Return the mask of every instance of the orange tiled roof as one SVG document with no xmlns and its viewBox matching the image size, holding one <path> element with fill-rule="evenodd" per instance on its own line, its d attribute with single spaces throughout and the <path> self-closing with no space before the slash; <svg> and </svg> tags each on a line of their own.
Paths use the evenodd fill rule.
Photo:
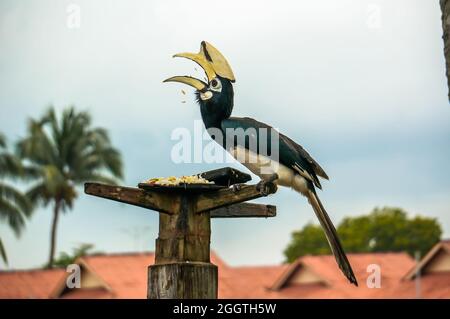
<svg viewBox="0 0 450 319">
<path fill-rule="evenodd" d="M 350 285 L 337 266 L 334 257 L 330 255 L 318 256 L 305 256 L 300 258 L 294 263 L 288 266 L 237 268 L 233 269 L 235 280 L 230 281 L 235 288 L 228 292 L 225 297 L 232 298 L 347 298 L 378 298 L 389 297 L 393 290 L 407 270 L 414 265 L 414 261 L 405 253 L 374 253 L 370 254 L 348 254 L 349 260 L 360 283 L 359 287 Z M 322 279 L 324 283 L 306 284 L 291 284 L 289 281 L 292 275 L 303 267 L 311 270 Z M 371 264 L 378 264 L 381 269 L 381 288 L 377 289 L 368 288 L 365 282 L 368 275 L 367 268 Z M 271 289 L 277 281 L 282 281 L 280 289 L 275 290 Z"/>
<path fill-rule="evenodd" d="M 404 280 L 391 291 L 392 295 L 402 299 L 411 298 L 446 298 L 450 298 L 450 271 L 445 273 L 435 273 L 427 274 L 421 277 L 418 284 L 415 280 Z M 420 292 L 418 294 L 416 291 L 417 284 L 420 288 Z"/>
<path fill-rule="evenodd" d="M 300 298 L 392 298 L 392 289 L 398 285 L 400 279 L 407 269 L 413 266 L 414 262 L 410 256 L 405 253 L 364 253 L 362 254 L 348 254 L 348 258 L 353 268 L 356 277 L 359 283 L 358 287 L 349 284 L 347 280 L 338 268 L 333 256 L 308 256 L 300 261 L 304 263 L 316 273 L 325 279 L 329 286 L 321 287 L 323 289 L 312 288 L 303 295 L 301 287 L 292 287 L 286 291 L 280 290 L 281 295 L 285 293 L 293 297 Z M 381 288 L 369 288 L 366 283 L 368 276 L 374 271 L 367 268 L 370 265 L 376 265 L 380 267 L 381 277 Z"/>
<path fill-rule="evenodd" d="M 9 271 L 0 271 L 0 298 L 21 298 L 25 299 L 30 298 L 37 299 L 44 298 L 48 298 L 52 290 L 64 274 L 64 270 L 60 269 L 53 269 L 49 270 L 31 270 Z"/>
<path fill-rule="evenodd" d="M 132 253 L 128 254 L 119 254 L 97 255 L 83 257 L 83 259 L 90 269 L 100 277 L 111 289 L 115 298 L 142 298 L 146 296 L 147 292 L 147 285 L 146 278 L 148 266 L 154 263 L 154 253 L 143 253 L 141 254 Z"/>
<path fill-rule="evenodd" d="M 268 289 L 273 283 L 288 267 L 288 265 L 280 265 L 278 266 L 232 267 L 225 271 L 219 268 L 219 298 L 270 298 L 270 292 Z"/>
<path fill-rule="evenodd" d="M 359 282 L 359 288 L 349 284 L 338 268 L 333 256 L 305 256 L 298 259 L 295 263 L 275 266 L 232 267 L 223 262 L 216 254 L 211 253 L 211 261 L 219 267 L 219 298 L 412 298 L 416 297 L 416 281 L 405 278 L 405 274 L 416 265 L 413 259 L 404 253 L 347 254 Z M 79 263 L 84 271 L 88 271 L 96 278 L 97 286 L 73 290 L 63 290 L 67 274 L 63 269 L 0 272 L 0 298 L 47 298 L 51 297 L 68 298 L 146 298 L 147 272 L 148 266 L 154 263 L 154 253 L 126 253 L 122 254 L 92 255 L 80 258 Z M 420 278 L 421 298 L 450 298 L 450 271 L 438 273 L 427 273 Z M 367 288 L 366 281 L 369 274 L 367 266 L 371 264 L 379 265 L 381 270 L 381 288 Z M 306 271 L 313 275 L 314 281 L 307 283 L 291 279 Z M 446 248 L 450 248 L 450 242 L 441 242 Z"/>
</svg>

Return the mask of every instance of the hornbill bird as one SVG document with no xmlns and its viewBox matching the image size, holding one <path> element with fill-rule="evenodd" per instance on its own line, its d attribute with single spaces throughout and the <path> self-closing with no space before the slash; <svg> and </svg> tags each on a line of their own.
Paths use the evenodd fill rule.
<svg viewBox="0 0 450 319">
<path fill-rule="evenodd" d="M 273 134 L 268 134 L 267 130 L 272 132 L 276 130 L 266 124 L 247 117 L 241 118 L 231 116 L 234 96 L 233 85 L 235 78 L 231 68 L 224 56 L 208 42 L 202 41 L 199 53 L 183 53 L 175 54 L 174 57 L 182 57 L 192 60 L 202 67 L 206 74 L 207 82 L 188 76 L 176 76 L 168 78 L 163 82 L 179 82 L 194 87 L 203 122 L 211 137 L 223 147 L 234 157 L 262 180 L 257 184 L 261 192 L 265 192 L 270 183 L 283 186 L 290 187 L 307 198 L 319 220 L 339 267 L 351 283 L 357 285 L 357 281 L 337 235 L 336 230 L 316 192 L 315 187 L 322 189 L 318 176 L 328 180 L 327 175 L 317 162 L 312 158 L 304 148 L 285 135 L 277 132 L 275 144 L 277 150 L 273 146 Z M 249 129 L 253 131 L 242 138 L 236 137 L 236 132 L 248 132 Z M 262 151 L 261 145 L 266 145 L 266 152 Z M 273 156 L 273 151 L 278 151 L 277 158 Z"/>
</svg>

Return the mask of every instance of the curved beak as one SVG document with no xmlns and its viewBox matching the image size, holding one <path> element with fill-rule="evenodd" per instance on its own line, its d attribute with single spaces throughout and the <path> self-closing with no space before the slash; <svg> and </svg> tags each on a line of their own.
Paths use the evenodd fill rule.
<svg viewBox="0 0 450 319">
<path fill-rule="evenodd" d="M 203 91 L 206 87 L 208 85 L 204 82 L 200 80 L 193 77 L 187 76 L 175 76 L 164 80 L 163 82 L 177 82 L 186 84 L 191 86 L 195 88 L 199 91 Z"/>
<path fill-rule="evenodd" d="M 203 68 L 209 81 L 213 79 L 218 75 L 231 81 L 231 82 L 235 82 L 234 74 L 224 56 L 214 47 L 206 41 L 201 41 L 200 53 L 182 53 L 176 54 L 172 57 L 181 57 L 189 59 L 195 62 Z M 180 82 L 191 86 L 200 91 L 204 90 L 207 85 L 205 82 L 189 76 L 175 76 L 162 81 L 165 82 Z"/>
</svg>

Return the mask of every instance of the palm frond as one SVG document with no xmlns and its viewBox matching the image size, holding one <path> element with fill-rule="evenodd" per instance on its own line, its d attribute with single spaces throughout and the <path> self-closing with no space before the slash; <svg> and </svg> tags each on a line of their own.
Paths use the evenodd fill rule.
<svg viewBox="0 0 450 319">
<path fill-rule="evenodd" d="M 116 178 L 120 179 L 124 176 L 122 171 L 123 165 L 122 160 L 119 151 L 112 147 L 108 146 L 103 148 L 94 149 L 84 156 L 83 161 L 79 161 L 76 168 L 75 166 L 75 171 L 80 172 L 79 176 L 86 175 L 81 172 L 88 172 L 88 175 L 93 171 L 105 170 L 112 174 Z"/>
<path fill-rule="evenodd" d="M 42 171 L 42 167 L 33 164 L 23 165 L 23 172 L 21 176 L 22 179 L 26 181 L 33 181 L 42 177 L 43 172 Z"/>
<path fill-rule="evenodd" d="M 5 249 L 2 241 L 0 237 L 0 255 L 2 258 L 5 264 L 8 264 L 8 261 L 6 251 Z"/>
<path fill-rule="evenodd" d="M 16 235 L 19 236 L 25 224 L 25 221 L 22 213 L 20 209 L 16 206 L 11 203 L 0 198 L 0 220 L 6 220 L 9 225 Z"/>
<path fill-rule="evenodd" d="M 90 134 L 95 137 L 95 138 L 103 141 L 103 143 L 108 144 L 110 143 L 110 140 L 109 135 L 106 129 L 102 128 L 95 128 L 90 131 Z"/>
<path fill-rule="evenodd" d="M 45 182 L 44 184 L 42 180 L 31 187 L 26 193 L 26 195 L 29 200 L 33 205 L 34 206 L 42 205 L 43 206 L 47 206 L 52 198 L 46 187 Z"/>
<path fill-rule="evenodd" d="M 54 143 L 45 130 L 44 126 L 45 122 L 37 121 L 30 119 L 28 126 L 28 136 L 18 142 L 16 147 L 17 153 L 21 158 L 39 165 L 47 165 L 51 164 L 56 165 L 60 165 L 57 151 Z"/>
<path fill-rule="evenodd" d="M 119 179 L 123 179 L 123 164 L 121 156 L 118 150 L 114 149 L 115 148 L 110 148 L 107 152 L 108 155 L 105 158 L 106 167 L 113 175 L 114 176 Z"/>
<path fill-rule="evenodd" d="M 15 155 L 4 152 L 0 154 L 0 176 L 4 177 L 17 178 L 23 175 L 23 166 L 19 158 Z"/>
<path fill-rule="evenodd" d="M 2 148 L 6 147 L 6 138 L 1 132 L 0 134 L 0 147 Z"/>
<path fill-rule="evenodd" d="M 4 183 L 0 183 L 0 196 L 1 200 L 10 202 L 20 210 L 25 216 L 29 216 L 32 210 L 32 206 L 30 202 L 26 196 L 21 192 L 12 186 Z"/>
</svg>

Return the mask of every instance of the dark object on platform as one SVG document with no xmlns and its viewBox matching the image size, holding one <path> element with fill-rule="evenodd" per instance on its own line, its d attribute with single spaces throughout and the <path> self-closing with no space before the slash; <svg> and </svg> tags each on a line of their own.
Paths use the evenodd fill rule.
<svg viewBox="0 0 450 319">
<path fill-rule="evenodd" d="M 236 184 L 245 183 L 251 180 L 251 176 L 236 169 L 229 167 L 225 167 L 227 168 L 222 168 L 209 171 L 199 174 L 199 176 L 208 180 L 209 181 L 213 181 L 216 185 L 229 186 Z"/>
</svg>

